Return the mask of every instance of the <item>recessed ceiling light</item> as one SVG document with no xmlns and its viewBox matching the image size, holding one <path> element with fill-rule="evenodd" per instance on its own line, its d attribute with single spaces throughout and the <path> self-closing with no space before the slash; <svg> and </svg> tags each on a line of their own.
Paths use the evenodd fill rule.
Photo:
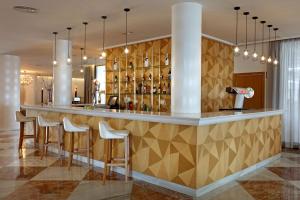
<svg viewBox="0 0 300 200">
<path fill-rule="evenodd" d="M 38 12 L 38 9 L 32 7 L 22 6 L 14 6 L 13 9 L 17 11 L 25 13 L 29 13 L 33 14 Z"/>
</svg>

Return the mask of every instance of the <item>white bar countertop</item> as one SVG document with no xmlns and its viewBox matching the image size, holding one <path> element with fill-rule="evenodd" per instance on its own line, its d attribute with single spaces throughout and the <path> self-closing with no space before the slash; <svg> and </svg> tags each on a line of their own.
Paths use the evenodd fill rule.
<svg viewBox="0 0 300 200">
<path fill-rule="evenodd" d="M 257 118 L 266 117 L 276 115 L 280 115 L 284 112 L 282 110 L 266 109 L 253 110 L 233 111 L 228 111 L 212 112 L 197 114 L 166 113 L 137 111 L 121 110 L 97 108 L 90 110 L 86 109 L 82 107 L 52 106 L 46 105 L 21 105 L 21 108 L 31 110 L 44 111 L 64 113 L 90 116 L 101 117 L 115 118 L 133 120 L 164 123 L 186 125 L 192 125 L 197 126 L 213 124 L 235 121 Z"/>
</svg>

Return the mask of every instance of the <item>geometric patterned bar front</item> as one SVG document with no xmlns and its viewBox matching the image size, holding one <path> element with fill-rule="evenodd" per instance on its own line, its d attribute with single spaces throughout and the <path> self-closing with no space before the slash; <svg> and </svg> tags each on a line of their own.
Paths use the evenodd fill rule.
<svg viewBox="0 0 300 200">
<path fill-rule="evenodd" d="M 69 114 L 54 112 L 46 112 L 27 109 L 27 115 L 32 116 L 39 114 L 48 118 L 61 120 L 65 116 L 69 117 L 73 122 L 80 124 L 88 124 L 93 130 L 93 159 L 98 160 L 103 160 L 103 140 L 99 137 L 98 122 L 103 119 L 109 122 L 114 129 L 126 129 L 130 131 L 130 164 L 132 170 L 151 176 L 195 189 L 202 187 L 255 164 L 281 152 L 281 115 L 245 120 L 202 126 L 192 126 L 149 122 L 111 118 L 105 118 L 81 115 Z M 123 151 L 123 143 L 119 141 L 113 144 L 113 151 L 114 155 L 122 155 Z M 86 141 L 83 135 L 79 137 L 79 143 L 75 142 L 75 148 L 79 146 L 84 148 Z M 69 147 L 69 133 L 64 134 L 65 149 L 68 151 Z M 57 134 L 51 134 L 50 141 L 52 137 Z M 53 129 L 49 131 L 57 131 Z"/>
</svg>

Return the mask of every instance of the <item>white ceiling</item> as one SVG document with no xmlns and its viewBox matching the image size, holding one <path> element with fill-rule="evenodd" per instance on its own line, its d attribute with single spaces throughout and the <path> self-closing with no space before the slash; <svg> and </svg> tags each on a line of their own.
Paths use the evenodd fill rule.
<svg viewBox="0 0 300 200">
<path fill-rule="evenodd" d="M 84 28 L 82 24 L 83 21 L 88 21 L 87 48 L 90 56 L 96 56 L 101 39 L 101 15 L 108 15 L 107 25 L 106 46 L 118 45 L 124 43 L 124 37 L 125 21 L 123 8 L 128 7 L 132 9 L 128 16 L 128 22 L 129 30 L 134 33 L 129 35 L 129 41 L 137 41 L 170 34 L 171 30 L 171 8 L 172 4 L 183 1 L 177 0 L 47 0 L 1 0 L 0 15 L 0 22 L 1 26 L 0 37 L 0 54 L 12 54 L 21 56 L 23 69 L 51 73 L 52 43 L 52 32 L 56 31 L 60 32 L 58 38 L 66 39 L 66 26 L 72 26 L 73 53 L 74 67 L 79 63 L 80 57 L 80 53 L 79 49 L 83 43 L 83 34 Z M 260 20 L 264 20 L 280 28 L 279 35 L 282 37 L 296 37 L 300 35 L 300 30 L 298 12 L 300 5 L 300 0 L 206 0 L 194 0 L 203 4 L 203 33 L 234 43 L 235 18 L 233 7 L 238 5 L 242 7 L 242 11 L 250 11 L 251 17 L 257 15 Z M 36 14 L 30 14 L 18 12 L 11 8 L 16 5 L 23 5 L 37 8 L 40 11 Z M 244 26 L 240 25 L 240 34 L 241 42 L 244 42 Z M 253 31 L 252 30 L 253 24 L 251 19 L 249 36 L 251 41 Z M 241 22 L 244 22 L 244 18 L 241 18 Z"/>
</svg>

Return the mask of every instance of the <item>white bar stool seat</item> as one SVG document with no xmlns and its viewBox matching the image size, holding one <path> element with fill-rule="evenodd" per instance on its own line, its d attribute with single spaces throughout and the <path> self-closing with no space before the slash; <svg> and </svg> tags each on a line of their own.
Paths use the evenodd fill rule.
<svg viewBox="0 0 300 200">
<path fill-rule="evenodd" d="M 39 127 L 44 128 L 45 130 L 42 135 L 43 149 L 41 157 L 42 160 L 46 152 L 46 156 L 47 155 L 49 142 L 50 143 L 57 143 L 59 151 L 59 156 L 61 156 L 62 148 L 62 143 L 63 145 L 62 138 L 62 133 L 60 127 L 61 127 L 61 123 L 62 122 L 48 119 L 45 118 L 40 115 L 38 115 L 37 119 Z M 49 128 L 52 127 L 56 127 L 58 128 L 58 132 L 57 141 L 49 141 L 49 133 L 50 135 Z"/>
<path fill-rule="evenodd" d="M 103 183 L 105 183 L 107 173 L 108 167 L 117 166 L 124 166 L 125 168 L 125 179 L 126 183 L 128 180 L 129 168 L 129 163 L 128 165 L 129 159 L 129 131 L 127 130 L 116 130 L 111 127 L 106 121 L 100 121 L 99 124 L 99 133 L 101 138 L 104 139 L 104 166 Z M 112 141 L 116 139 L 119 139 L 124 140 L 124 158 L 113 158 L 112 155 Z M 113 162 L 116 161 L 124 161 L 123 163 L 117 162 Z"/>
<path fill-rule="evenodd" d="M 64 129 L 65 131 L 71 133 L 70 138 L 70 152 L 69 156 L 68 169 L 70 169 L 72 163 L 74 151 L 74 135 L 75 133 L 79 133 L 81 134 L 86 133 L 88 137 L 87 146 L 87 148 L 88 166 L 90 166 L 90 127 L 86 125 L 77 125 L 73 123 L 66 117 L 63 118 L 63 123 Z M 78 150 L 79 152 L 79 149 Z"/>
</svg>

